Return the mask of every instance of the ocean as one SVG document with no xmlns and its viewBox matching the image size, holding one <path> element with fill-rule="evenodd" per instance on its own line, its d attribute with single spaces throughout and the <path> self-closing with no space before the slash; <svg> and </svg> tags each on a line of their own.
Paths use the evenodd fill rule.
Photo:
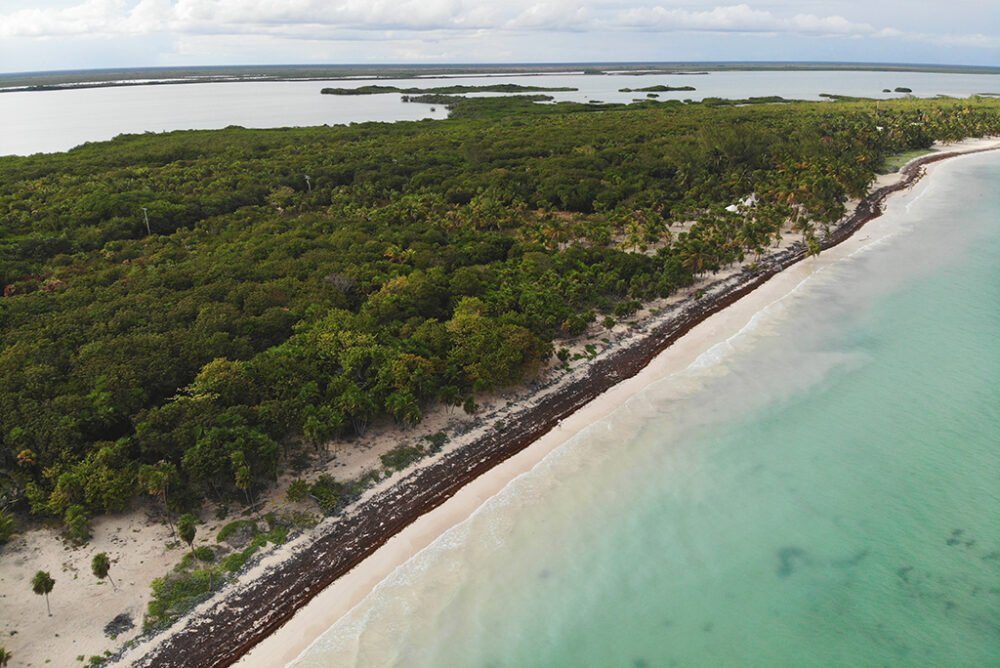
<svg viewBox="0 0 1000 668">
<path fill-rule="evenodd" d="M 1000 153 L 948 160 L 906 194 L 893 197 L 889 213 L 859 231 L 860 249 L 830 262 L 755 315 L 741 330 L 681 371 L 646 387 L 607 419 L 590 426 L 398 569 L 300 656 L 295 668 L 357 666 L 455 667 L 884 666 L 1000 666 Z"/>
</svg>

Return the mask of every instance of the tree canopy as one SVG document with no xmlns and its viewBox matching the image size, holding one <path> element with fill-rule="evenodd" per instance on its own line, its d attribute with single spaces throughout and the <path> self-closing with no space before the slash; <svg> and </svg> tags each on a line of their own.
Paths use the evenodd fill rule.
<svg viewBox="0 0 1000 668">
<path fill-rule="evenodd" d="M 484 98 L 456 103 L 448 121 L 271 130 L 239 129 L 126 136 L 59 154 L 0 158 L 0 466 L 11 475 L 34 512 L 63 516 L 120 510 L 135 493 L 148 492 L 168 507 L 188 508 L 202 498 L 248 498 L 274 480 L 284 444 L 352 438 L 380 418 L 411 426 L 436 402 L 474 405 L 475 393 L 520 383 L 550 357 L 555 339 L 578 335 L 601 313 L 627 312 L 637 302 L 668 295 L 700 275 L 763 252 L 790 220 L 809 236 L 843 215 L 845 199 L 863 195 L 887 156 L 947 139 L 1000 133 L 1000 101 L 987 99 L 882 101 L 838 101 L 784 104 L 644 103 L 632 105 L 535 104 L 528 100 Z M 753 195 L 753 210 L 725 210 Z"/>
</svg>

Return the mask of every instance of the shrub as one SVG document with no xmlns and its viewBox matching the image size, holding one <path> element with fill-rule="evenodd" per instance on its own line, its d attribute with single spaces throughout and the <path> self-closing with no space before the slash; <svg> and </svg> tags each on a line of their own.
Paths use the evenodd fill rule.
<svg viewBox="0 0 1000 668">
<path fill-rule="evenodd" d="M 234 521 L 223 526 L 217 534 L 216 541 L 220 543 L 223 542 L 235 543 L 239 545 L 243 545 L 258 532 L 257 521 L 244 519 Z M 239 540 L 231 540 L 237 538 L 237 534 L 240 534 Z M 242 540 L 245 536 L 246 540 Z"/>
<path fill-rule="evenodd" d="M 74 542 L 80 544 L 85 543 L 91 538 L 90 523 L 90 518 L 83 506 L 77 505 L 72 505 L 67 508 L 64 517 L 64 528 L 67 536 Z"/>
<path fill-rule="evenodd" d="M 441 450 L 448 440 L 448 436 L 443 432 L 437 432 L 433 434 L 424 437 L 430 444 L 429 452 L 435 453 Z"/>
<path fill-rule="evenodd" d="M 423 457 L 425 453 L 423 448 L 419 446 L 400 445 L 379 458 L 385 468 L 398 471 L 403 469 Z"/>
<path fill-rule="evenodd" d="M 209 563 L 214 561 L 216 556 L 214 551 L 211 547 L 205 546 L 200 546 L 194 549 L 194 556 L 201 562 Z"/>
<path fill-rule="evenodd" d="M 155 579 L 152 584 L 152 596 L 148 604 L 144 625 L 145 629 L 164 627 L 205 598 L 210 591 L 210 581 L 212 574 L 207 569 L 192 572 L 178 573 Z"/>
<path fill-rule="evenodd" d="M 0 510 L 0 544 L 7 542 L 14 534 L 16 529 L 16 525 L 14 516 L 6 510 Z"/>
<path fill-rule="evenodd" d="M 337 508 L 343 493 L 343 486 L 328 475 L 323 475 L 309 487 L 309 493 L 318 504 L 321 510 L 326 514 L 332 514 Z"/>
<path fill-rule="evenodd" d="M 286 494 L 287 499 L 291 502 L 300 502 L 306 499 L 309 494 L 309 485 L 305 480 L 297 479 L 290 484 Z"/>
</svg>

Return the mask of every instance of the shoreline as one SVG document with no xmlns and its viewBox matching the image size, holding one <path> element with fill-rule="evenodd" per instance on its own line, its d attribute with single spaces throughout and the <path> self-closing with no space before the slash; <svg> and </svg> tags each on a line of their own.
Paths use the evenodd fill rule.
<svg viewBox="0 0 1000 668">
<path fill-rule="evenodd" d="M 660 353 L 670 347 L 673 359 L 700 353 L 707 341 L 683 336 L 696 327 L 718 326 L 707 321 L 807 256 L 803 244 L 798 243 L 765 257 L 756 273 L 744 270 L 706 285 L 703 298 L 689 297 L 672 306 L 666 315 L 656 316 L 648 330 L 557 383 L 555 389 L 506 417 L 512 424 L 501 432 L 489 426 L 474 441 L 406 474 L 399 482 L 363 501 L 354 511 L 328 524 L 324 533 L 280 555 L 283 559 L 246 584 L 208 602 L 171 629 L 124 653 L 118 662 L 142 666 L 230 666 L 257 644 L 263 643 L 239 665 L 275 665 L 295 658 L 309 643 L 401 563 L 472 512 L 514 478 L 529 469 L 577 432 L 610 413 L 638 388 L 655 381 L 650 375 L 666 376 L 679 359 L 666 360 Z M 989 147 L 956 152 L 933 153 L 913 161 L 901 170 L 897 182 L 877 188 L 846 217 L 823 245 L 824 250 L 839 245 L 869 221 L 881 215 L 888 195 L 911 186 L 925 174 L 924 166 L 952 157 L 996 149 L 995 139 Z M 312 601 L 311 611 L 322 610 L 321 617 L 299 615 L 291 625 L 285 622 Z"/>
</svg>

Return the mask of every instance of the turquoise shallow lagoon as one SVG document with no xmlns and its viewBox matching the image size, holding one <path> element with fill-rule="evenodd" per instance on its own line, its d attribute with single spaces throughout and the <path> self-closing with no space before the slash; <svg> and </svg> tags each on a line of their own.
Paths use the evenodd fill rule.
<svg viewBox="0 0 1000 668">
<path fill-rule="evenodd" d="M 560 667 L 775 666 L 1000 666 L 1000 153 L 950 160 L 893 204 L 889 215 L 859 233 L 872 241 L 850 257 L 828 265 L 684 371 L 645 389 L 614 414 L 566 444 L 397 571 L 302 655 L 296 666 Z"/>
</svg>

